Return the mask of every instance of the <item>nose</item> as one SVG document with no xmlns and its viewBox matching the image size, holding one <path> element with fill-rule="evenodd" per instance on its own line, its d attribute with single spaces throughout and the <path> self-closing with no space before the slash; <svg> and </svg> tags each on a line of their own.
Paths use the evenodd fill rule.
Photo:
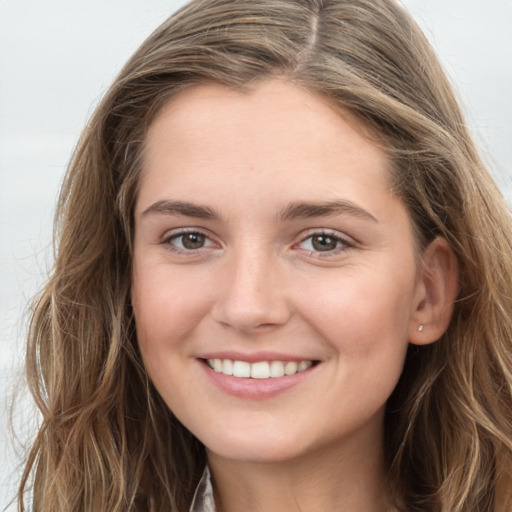
<svg viewBox="0 0 512 512">
<path fill-rule="evenodd" d="M 258 254 L 254 251 L 249 250 L 235 256 L 226 263 L 219 278 L 220 283 L 215 304 L 212 310 L 213 318 L 220 323 L 240 331 L 253 331 L 285 324 L 290 316 L 290 307 L 285 295 L 283 283 L 284 279 L 283 272 L 278 261 L 269 254 Z"/>
</svg>

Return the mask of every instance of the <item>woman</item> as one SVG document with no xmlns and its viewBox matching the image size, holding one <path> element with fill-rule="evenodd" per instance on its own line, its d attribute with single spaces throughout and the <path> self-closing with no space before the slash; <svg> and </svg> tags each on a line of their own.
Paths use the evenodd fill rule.
<svg viewBox="0 0 512 512">
<path fill-rule="evenodd" d="M 210 510 L 504 511 L 510 509 L 512 430 L 511 394 L 512 278 L 510 211 L 479 159 L 447 81 L 423 35 L 404 10 L 393 1 L 205 0 L 192 2 L 161 26 L 132 57 L 94 114 L 79 143 L 62 190 L 58 218 L 58 247 L 54 272 L 35 307 L 29 342 L 28 375 L 43 421 L 27 463 L 19 502 L 32 476 L 34 511 Z"/>
</svg>

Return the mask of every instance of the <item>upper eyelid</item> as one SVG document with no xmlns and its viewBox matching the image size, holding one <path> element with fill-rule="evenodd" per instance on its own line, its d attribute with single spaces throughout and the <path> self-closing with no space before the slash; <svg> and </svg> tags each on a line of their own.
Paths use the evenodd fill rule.
<svg viewBox="0 0 512 512">
<path fill-rule="evenodd" d="M 211 234 L 206 230 L 202 228 L 194 227 L 182 227 L 176 228 L 166 231 L 162 236 L 162 240 L 166 240 L 182 235 L 193 233 L 197 233 L 203 235 L 211 240 L 212 238 Z"/>
<path fill-rule="evenodd" d="M 294 244 L 294 249 L 301 251 L 308 255 L 310 258 L 328 261 L 330 259 L 336 261 L 336 258 L 339 258 L 346 254 L 347 252 L 361 247 L 360 243 L 352 237 L 336 230 L 321 228 L 319 229 L 314 229 L 308 233 L 302 236 L 300 240 Z M 331 250 L 325 251 L 318 251 L 313 249 L 303 248 L 299 246 L 315 235 L 321 235 L 333 237 L 339 241 L 339 246 Z"/>
<path fill-rule="evenodd" d="M 173 245 L 174 247 L 173 250 L 178 252 L 181 251 L 193 253 L 194 252 L 198 252 L 204 250 L 210 250 L 213 245 L 221 245 L 220 242 L 213 237 L 206 231 L 204 229 L 192 227 L 188 228 L 177 228 L 172 230 L 168 230 L 160 239 L 159 244 L 169 246 Z M 196 249 L 185 250 L 177 246 L 174 246 L 173 242 L 176 239 L 180 237 L 192 233 L 196 233 L 205 236 L 205 238 L 211 242 L 211 245 L 210 245 Z"/>
<path fill-rule="evenodd" d="M 355 244 L 359 243 L 355 238 L 347 234 L 334 229 L 322 228 L 314 228 L 307 231 L 301 235 L 300 241 L 304 241 L 313 236 L 317 235 L 321 235 L 330 236 L 334 238 L 337 238 L 345 242 Z"/>
</svg>

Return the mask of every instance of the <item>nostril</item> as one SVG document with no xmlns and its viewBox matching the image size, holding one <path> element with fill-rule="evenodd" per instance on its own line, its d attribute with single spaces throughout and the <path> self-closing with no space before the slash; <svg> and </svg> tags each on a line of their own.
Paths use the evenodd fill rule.
<svg viewBox="0 0 512 512">
<path fill-rule="evenodd" d="M 286 323 L 290 317 L 290 313 L 285 302 L 279 298 L 264 300 L 253 300 L 249 298 L 242 300 L 232 300 L 228 298 L 224 301 L 220 301 L 212 310 L 212 317 L 218 322 L 241 331 L 250 331 L 255 330 L 259 331 L 271 329 Z"/>
</svg>

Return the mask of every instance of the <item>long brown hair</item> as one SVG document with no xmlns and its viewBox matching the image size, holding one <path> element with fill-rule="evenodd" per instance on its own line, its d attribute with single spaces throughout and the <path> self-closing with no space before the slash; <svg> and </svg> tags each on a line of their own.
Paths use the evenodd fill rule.
<svg viewBox="0 0 512 512">
<path fill-rule="evenodd" d="M 390 485 L 399 509 L 408 511 L 473 512 L 493 511 L 503 504 L 497 490 L 510 488 L 512 439 L 512 224 L 509 209 L 479 158 L 449 84 L 426 39 L 406 11 L 392 0 L 194 0 L 158 28 L 130 59 L 91 118 L 77 146 L 61 192 L 56 222 L 56 253 L 53 273 L 34 305 L 27 352 L 27 378 L 43 420 L 29 456 L 19 494 L 19 510 L 25 510 L 24 495 L 30 486 L 34 512 L 186 511 L 206 460 L 203 447 L 175 418 L 148 380 L 137 346 L 130 303 L 132 216 L 146 131 L 158 110 L 182 89 L 207 80 L 242 89 L 260 80 L 279 74 L 350 109 L 376 133 L 393 163 L 394 191 L 409 209 L 421 247 L 438 235 L 447 239 L 458 260 L 460 289 L 451 324 L 441 340 L 429 346 L 410 348 L 401 379 L 388 404 L 386 419 L 386 450 Z"/>
</svg>

